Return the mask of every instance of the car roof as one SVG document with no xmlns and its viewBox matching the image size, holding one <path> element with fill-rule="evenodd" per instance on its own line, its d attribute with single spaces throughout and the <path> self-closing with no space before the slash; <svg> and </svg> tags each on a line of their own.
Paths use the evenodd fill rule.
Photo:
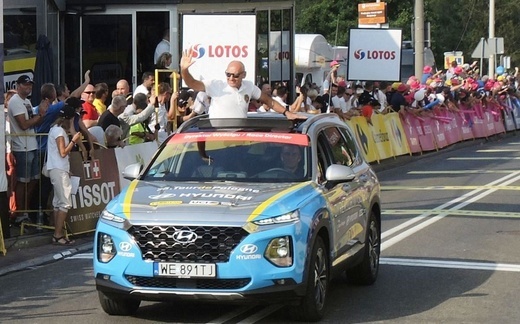
<svg viewBox="0 0 520 324">
<path fill-rule="evenodd" d="M 281 114 L 275 113 L 248 113 L 247 118 L 214 118 L 210 119 L 207 115 L 201 115 L 184 122 L 177 130 L 177 133 L 195 132 L 245 130 L 263 132 L 288 133 L 300 133 L 305 134 L 311 125 L 325 119 L 339 121 L 339 117 L 335 114 L 308 114 L 302 113 L 299 115 L 307 117 L 300 119 L 290 120 Z"/>
</svg>

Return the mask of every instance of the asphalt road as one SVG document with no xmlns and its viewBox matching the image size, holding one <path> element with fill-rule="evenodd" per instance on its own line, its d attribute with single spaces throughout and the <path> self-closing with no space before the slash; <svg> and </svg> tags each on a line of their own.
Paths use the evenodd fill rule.
<svg viewBox="0 0 520 324">
<path fill-rule="evenodd" d="M 483 144 L 429 154 L 406 164 L 377 173 L 382 183 L 383 215 L 383 237 L 381 266 L 378 281 L 371 287 L 350 286 L 341 278 L 336 279 L 331 286 L 328 311 L 323 323 L 519 323 L 520 310 L 517 306 L 520 299 L 520 167 L 520 140 L 514 136 Z M 68 259 L 0 277 L 0 323 L 153 323 L 162 322 L 185 323 L 289 323 L 283 306 L 245 306 L 184 303 L 143 303 L 135 317 L 108 317 L 99 306 L 92 276 L 91 254 L 80 254 Z"/>
</svg>

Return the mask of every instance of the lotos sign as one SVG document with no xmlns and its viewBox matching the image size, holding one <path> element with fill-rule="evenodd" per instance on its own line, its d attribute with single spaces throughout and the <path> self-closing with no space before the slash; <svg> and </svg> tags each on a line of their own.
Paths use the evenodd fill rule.
<svg viewBox="0 0 520 324">
<path fill-rule="evenodd" d="M 200 15 L 196 14 L 190 15 L 188 14 L 183 16 L 183 33 L 182 38 L 183 40 L 182 49 L 191 51 L 193 57 L 196 61 L 190 68 L 190 72 L 195 78 L 200 80 L 225 79 L 224 73 L 229 63 L 234 60 L 238 60 L 244 63 L 247 73 L 245 79 L 249 80 L 254 82 L 255 71 L 256 25 L 256 15 Z"/>
<path fill-rule="evenodd" d="M 350 37 L 347 76 L 347 80 L 396 81 L 400 80 L 402 34 L 401 29 L 350 29 Z"/>
</svg>

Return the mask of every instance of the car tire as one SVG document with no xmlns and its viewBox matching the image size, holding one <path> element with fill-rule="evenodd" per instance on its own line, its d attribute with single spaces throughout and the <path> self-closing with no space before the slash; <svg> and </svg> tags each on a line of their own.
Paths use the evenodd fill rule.
<svg viewBox="0 0 520 324">
<path fill-rule="evenodd" d="M 131 315 L 135 314 L 138 309 L 140 305 L 141 301 L 137 299 L 122 298 L 116 298 L 108 296 L 102 292 L 98 291 L 98 295 L 100 303 L 103 309 L 107 314 L 112 315 L 119 315 L 124 316 Z"/>
<path fill-rule="evenodd" d="M 350 269 L 346 270 L 347 281 L 354 284 L 361 285 L 372 285 L 376 280 L 378 275 L 381 246 L 380 236 L 381 238 L 380 225 L 376 218 L 370 213 L 366 234 L 365 247 L 363 253 L 363 258 L 359 264 Z"/>
<path fill-rule="evenodd" d="M 313 322 L 321 320 L 324 314 L 329 286 L 329 254 L 321 237 L 317 237 L 312 250 L 311 259 L 309 265 L 306 294 L 303 298 L 298 306 L 292 306 L 290 314 L 293 319 L 298 321 Z"/>
</svg>

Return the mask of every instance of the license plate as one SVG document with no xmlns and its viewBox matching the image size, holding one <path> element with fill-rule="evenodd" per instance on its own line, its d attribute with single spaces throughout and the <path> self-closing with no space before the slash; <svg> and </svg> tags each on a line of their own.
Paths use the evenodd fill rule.
<svg viewBox="0 0 520 324">
<path fill-rule="evenodd" d="M 216 277 L 216 268 L 215 264 L 199 263 L 179 263 L 159 262 L 155 262 L 154 265 L 154 276 L 163 276 L 181 278 L 212 278 Z"/>
</svg>

